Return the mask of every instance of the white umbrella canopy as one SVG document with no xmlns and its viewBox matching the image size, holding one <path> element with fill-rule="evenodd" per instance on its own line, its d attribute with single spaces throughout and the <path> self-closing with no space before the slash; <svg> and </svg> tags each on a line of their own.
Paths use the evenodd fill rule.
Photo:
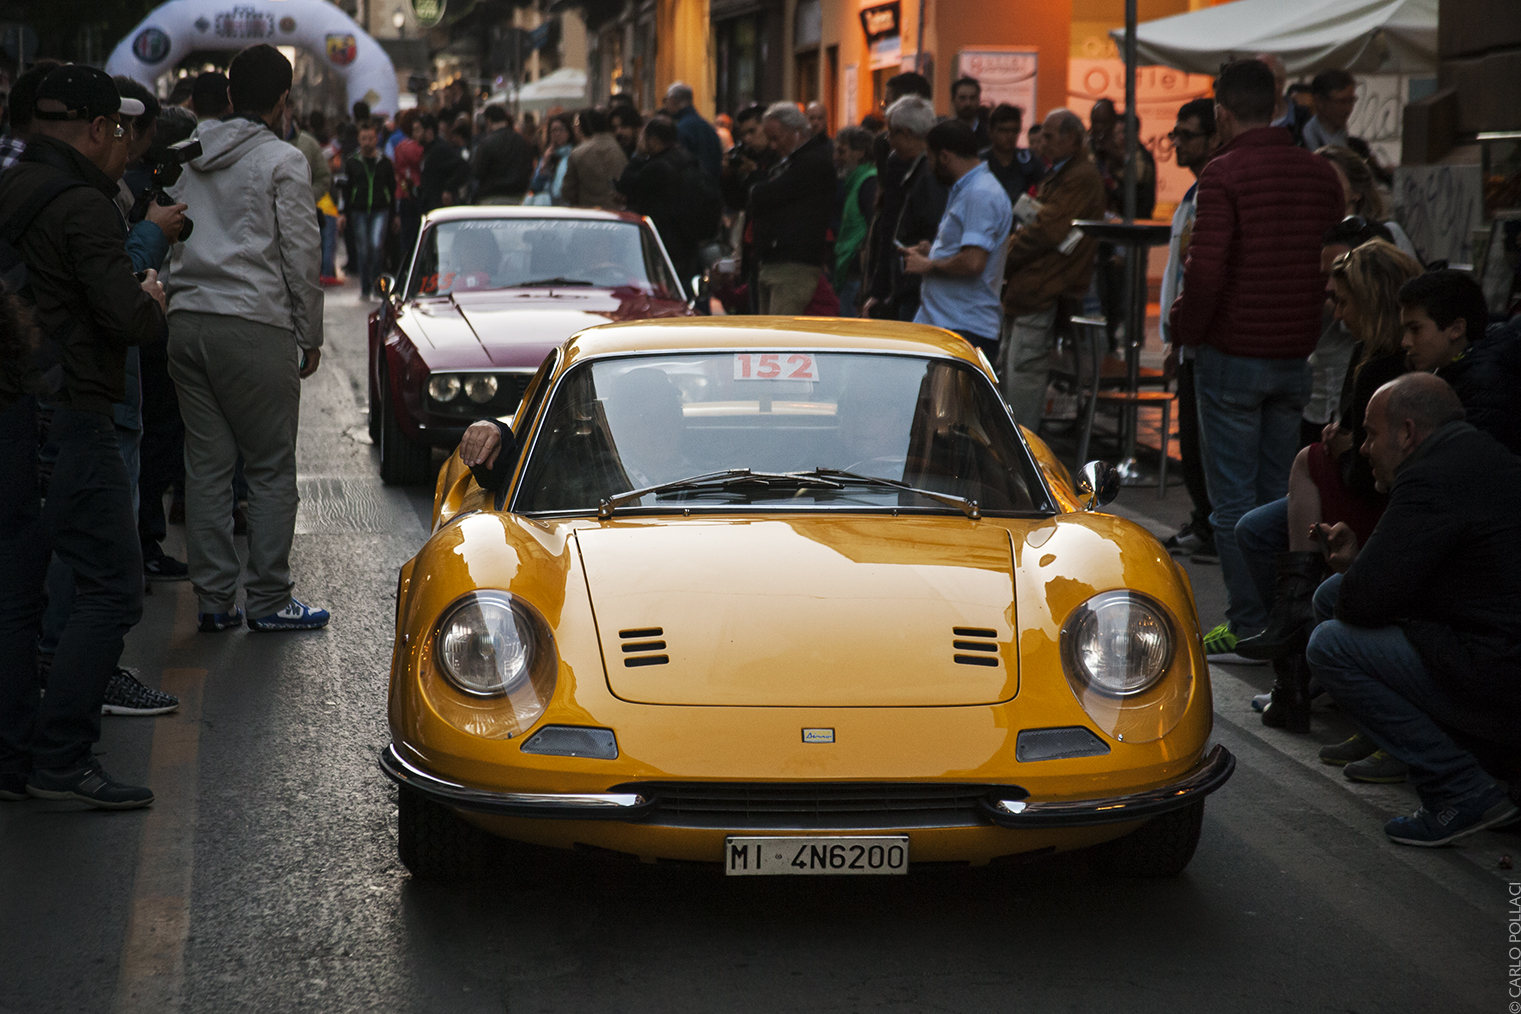
<svg viewBox="0 0 1521 1014">
<path fill-rule="evenodd" d="M 1340 68 L 1359 73 L 1434 73 L 1437 66 L 1438 0 L 1239 0 L 1142 24 L 1136 29 L 1139 63 L 1163 65 L 1194 73 L 1215 75 L 1222 63 L 1268 51 L 1279 55 L 1290 75 L 1312 74 L 1324 69 Z M 1109 33 L 1123 53 L 1125 31 L 1118 29 Z"/>
<path fill-rule="evenodd" d="M 521 108 L 544 109 L 554 106 L 586 101 L 587 75 L 583 70 L 572 68 L 561 68 L 521 88 L 518 93 L 518 103 Z"/>
</svg>

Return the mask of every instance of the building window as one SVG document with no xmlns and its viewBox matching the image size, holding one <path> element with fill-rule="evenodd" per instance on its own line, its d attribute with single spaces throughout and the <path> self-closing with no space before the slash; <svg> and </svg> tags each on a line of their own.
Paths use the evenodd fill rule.
<svg viewBox="0 0 1521 1014">
<path fill-rule="evenodd" d="M 761 46 L 761 15 L 748 15 L 719 22 L 716 33 L 718 54 L 716 103 L 719 110 L 731 113 L 759 100 L 759 85 L 762 78 L 765 55 Z"/>
</svg>

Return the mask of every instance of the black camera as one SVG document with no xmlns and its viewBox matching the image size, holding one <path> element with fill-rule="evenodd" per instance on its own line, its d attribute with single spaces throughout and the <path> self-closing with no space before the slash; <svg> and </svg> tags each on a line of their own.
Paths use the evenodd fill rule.
<svg viewBox="0 0 1521 1014">
<path fill-rule="evenodd" d="M 202 145 L 198 139 L 192 138 L 164 147 L 150 150 L 148 160 L 153 164 L 149 185 L 138 198 L 128 215 L 129 223 L 135 224 L 145 218 L 150 201 L 166 208 L 178 203 L 166 193 L 166 189 L 176 183 L 182 174 L 184 165 L 202 154 Z M 185 214 L 179 238 L 180 243 L 188 240 L 193 230 L 193 221 Z"/>
</svg>

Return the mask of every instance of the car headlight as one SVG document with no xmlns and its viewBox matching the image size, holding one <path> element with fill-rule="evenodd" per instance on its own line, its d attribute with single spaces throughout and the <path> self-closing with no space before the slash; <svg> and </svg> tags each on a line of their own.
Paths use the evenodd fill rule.
<svg viewBox="0 0 1521 1014">
<path fill-rule="evenodd" d="M 1150 598 L 1132 591 L 1118 590 L 1101 593 L 1087 600 L 1070 614 L 1061 632 L 1062 657 L 1070 675 L 1098 692 L 1113 697 L 1128 697 L 1144 692 L 1156 684 L 1168 668 L 1173 652 L 1173 629 L 1164 609 Z"/>
<path fill-rule="evenodd" d="M 494 398 L 498 390 L 498 379 L 492 375 L 478 375 L 467 378 L 465 382 L 465 391 L 469 399 L 476 404 L 484 404 Z"/>
<path fill-rule="evenodd" d="M 436 640 L 436 655 L 439 668 L 454 686 L 473 697 L 519 697 L 518 691 L 531 690 L 547 704 L 548 692 L 541 692 L 546 681 L 552 690 L 557 661 L 551 632 L 542 617 L 526 603 L 505 592 L 476 592 L 464 597 L 447 611 L 439 625 Z"/>
<path fill-rule="evenodd" d="M 434 400 L 440 402 L 448 402 L 455 398 L 461 390 L 461 381 L 457 375 L 449 374 L 434 375 L 428 382 L 428 395 Z"/>
</svg>

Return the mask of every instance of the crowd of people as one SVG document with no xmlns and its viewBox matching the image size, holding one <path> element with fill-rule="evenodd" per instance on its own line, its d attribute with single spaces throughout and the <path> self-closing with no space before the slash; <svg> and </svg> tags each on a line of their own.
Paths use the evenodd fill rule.
<svg viewBox="0 0 1521 1014">
<path fill-rule="evenodd" d="M 831 135 L 823 104 L 753 104 L 709 124 L 679 81 L 651 117 L 623 98 L 538 120 L 448 89 L 437 108 L 390 115 L 356 104 L 342 119 L 293 114 L 290 64 L 271 46 L 253 46 L 221 72 L 184 80 L 164 103 L 138 84 L 83 67 L 38 64 L 15 84 L 0 163 L 0 266 L 12 288 L 0 311 L 0 799 L 76 798 L 104 808 L 147 805 L 152 791 L 112 780 L 91 755 L 102 713 L 163 714 L 177 703 L 119 665 L 124 636 L 140 615 L 143 580 L 192 580 L 202 631 L 316 629 L 329 615 L 294 598 L 289 558 L 296 511 L 295 442 L 301 384 L 321 363 L 323 286 L 342 283 L 338 258 L 368 301 L 414 247 L 423 214 L 453 204 L 557 205 L 632 211 L 650 217 L 695 302 L 704 276 L 724 312 L 914 320 L 953 331 L 986 355 L 1016 421 L 1038 432 L 1047 413 L 1053 354 L 1075 315 L 1104 313 L 1113 349 L 1127 298 L 1123 255 L 1073 223 L 1155 209 L 1157 162 L 1143 144 L 1127 167 L 1127 118 L 1100 100 L 1087 119 L 1059 107 L 1025 129 L 1025 109 L 985 104 L 975 78 L 952 82 L 949 116 L 936 115 L 929 79 L 912 72 L 890 77 L 881 109 Z M 1385 828 L 1395 841 L 1432 846 L 1515 817 L 1521 708 L 1521 325 L 1491 318 L 1482 290 L 1466 272 L 1425 264 L 1385 207 L 1386 170 L 1348 129 L 1356 81 L 1335 69 L 1289 88 L 1281 61 L 1268 55 L 1222 67 L 1212 97 L 1183 104 L 1167 140 L 1176 163 L 1197 178 L 1177 208 L 1161 294 L 1161 334 L 1178 390 L 1180 448 L 1193 515 L 1165 547 L 1223 570 L 1227 619 L 1203 639 L 1212 661 L 1273 663 L 1274 689 L 1256 701 L 1268 726 L 1306 731 L 1315 694 L 1329 693 L 1360 730 L 1321 755 L 1361 780 L 1412 779 L 1424 805 Z M 164 497 L 181 489 L 188 560 L 166 555 Z M 470 465 L 489 465 L 491 453 L 471 432 L 462 449 Z M 236 533 L 249 538 L 242 609 Z"/>
</svg>

